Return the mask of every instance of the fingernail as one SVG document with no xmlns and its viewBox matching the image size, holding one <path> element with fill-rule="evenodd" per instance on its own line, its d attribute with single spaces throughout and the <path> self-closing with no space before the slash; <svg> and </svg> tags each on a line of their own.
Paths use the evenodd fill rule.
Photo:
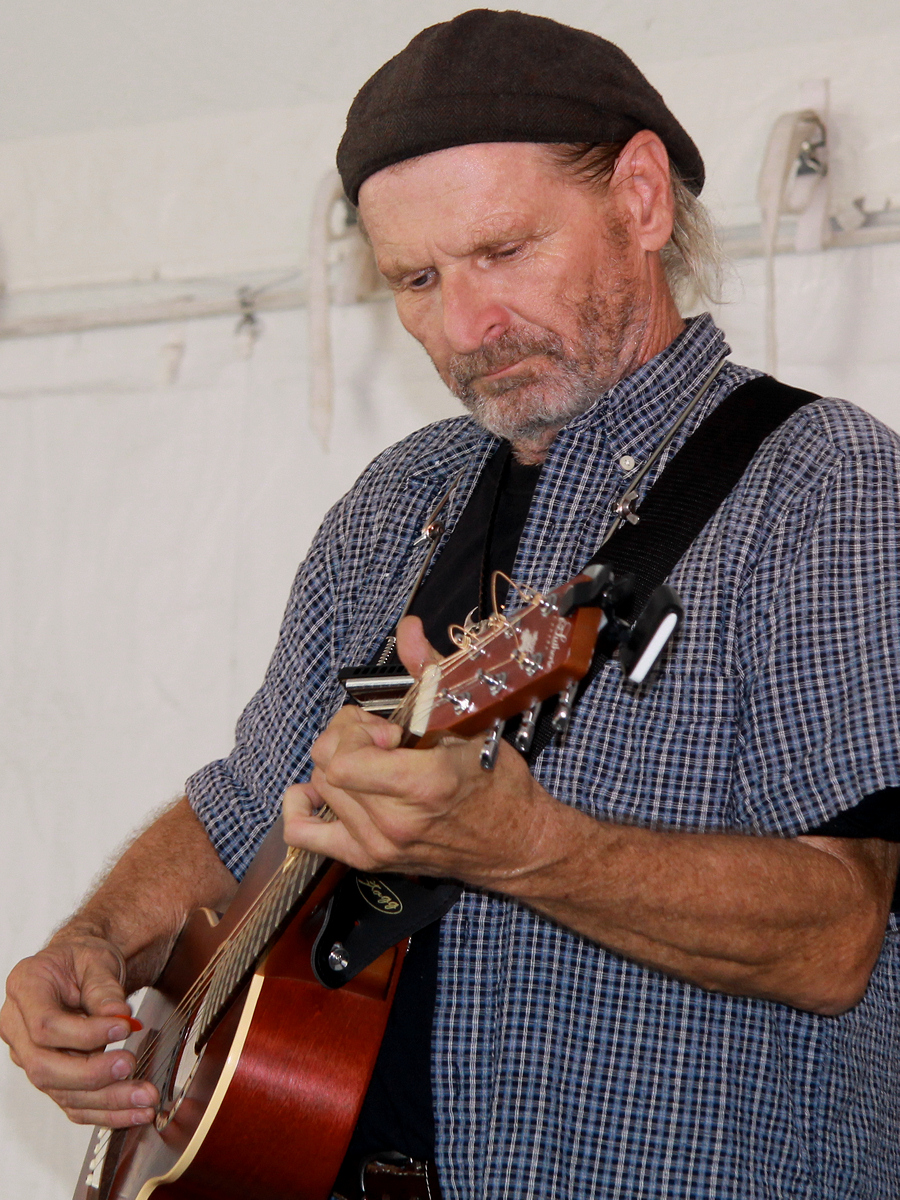
<svg viewBox="0 0 900 1200">
<path fill-rule="evenodd" d="M 139 1107 L 149 1106 L 152 1102 L 152 1096 L 150 1090 L 145 1087 L 136 1087 L 131 1094 L 131 1102 L 134 1106 Z"/>
<path fill-rule="evenodd" d="M 114 1042 L 123 1040 L 128 1037 L 131 1031 L 128 1025 L 120 1024 L 116 1024 L 108 1029 L 107 1034 L 107 1038 L 108 1042 Z"/>
<path fill-rule="evenodd" d="M 112 1074 L 115 1079 L 120 1080 L 127 1078 L 131 1073 L 131 1063 L 127 1060 L 118 1060 L 114 1065 L 112 1069 Z"/>
<path fill-rule="evenodd" d="M 143 1110 L 132 1113 L 132 1124 L 137 1125 L 148 1124 L 155 1118 L 155 1113 L 153 1109 L 143 1109 Z"/>
</svg>

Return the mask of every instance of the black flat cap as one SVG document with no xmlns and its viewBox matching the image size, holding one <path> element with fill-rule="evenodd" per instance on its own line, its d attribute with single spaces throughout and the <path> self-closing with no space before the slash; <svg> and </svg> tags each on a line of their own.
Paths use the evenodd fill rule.
<svg viewBox="0 0 900 1200">
<path fill-rule="evenodd" d="M 486 142 L 591 143 L 625 141 L 644 128 L 659 135 L 684 183 L 697 195 L 704 184 L 704 164 L 696 146 L 637 67 L 617 46 L 598 36 L 548 19 L 515 11 L 476 9 L 424 30 L 370 78 L 353 101 L 336 159 L 348 198 L 356 204 L 360 186 L 372 174 L 394 163 L 458 145 Z"/>
</svg>

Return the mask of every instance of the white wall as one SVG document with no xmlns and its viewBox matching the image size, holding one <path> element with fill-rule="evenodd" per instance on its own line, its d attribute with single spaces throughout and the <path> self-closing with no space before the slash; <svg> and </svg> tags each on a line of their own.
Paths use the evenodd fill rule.
<svg viewBox="0 0 900 1200">
<path fill-rule="evenodd" d="M 131 41 L 119 7 L 102 0 L 32 0 L 18 16 L 33 28 L 32 56 L 17 53 L 16 36 L 0 41 L 0 120 L 17 133 L 0 141 L 0 242 L 7 284 L 12 291 L 111 281 L 201 276 L 292 267 L 302 260 L 312 183 L 331 165 L 349 101 L 363 79 L 423 25 L 460 10 L 445 0 L 369 5 L 222 1 L 212 17 L 202 0 L 131 0 Z M 756 221 L 755 182 L 767 134 L 778 113 L 800 107 L 800 84 L 825 77 L 831 82 L 832 186 L 837 207 L 861 195 L 873 209 L 890 200 L 900 208 L 900 74 L 895 70 L 900 11 L 894 0 L 861 0 L 848 20 L 846 5 L 835 0 L 772 0 L 740 9 L 705 0 L 644 0 L 628 4 L 564 0 L 531 9 L 600 31 L 631 52 L 696 140 L 707 160 L 710 183 L 704 196 L 724 225 Z M 61 10 L 73 20 L 52 40 L 38 34 Z M 196 63 L 184 61 L 193 37 Z M 257 65 L 257 75 L 248 78 L 248 61 Z M 36 111 L 22 111 L 29 96 Z"/>
<path fill-rule="evenodd" d="M 387 303 L 335 310 L 338 380 L 333 450 L 325 455 L 308 433 L 305 312 L 263 314 L 261 336 L 249 359 L 241 357 L 232 318 L 0 342 L 0 780 L 5 857 L 0 969 L 34 948 L 81 895 L 101 862 L 151 808 L 176 794 L 188 772 L 227 749 L 234 719 L 261 677 L 295 566 L 323 512 L 378 449 L 426 421 L 454 410 L 421 352 L 406 341 Z M 0 241 L 13 310 L 26 291 L 44 290 L 43 307 L 72 301 L 53 289 L 105 283 L 128 285 L 137 296 L 144 281 L 251 276 L 303 267 L 306 218 L 314 185 L 328 165 L 354 88 L 423 24 L 458 11 L 447 2 L 331 5 L 145 0 L 122 4 L 34 0 L 19 12 L 0 50 Z M 699 142 L 709 165 L 711 206 L 729 225 L 753 222 L 755 178 L 769 126 L 777 113 L 797 106 L 804 79 L 831 78 L 837 199 L 865 195 L 871 209 L 900 198 L 900 136 L 898 130 L 900 15 L 894 2 L 859 4 L 849 28 L 845 5 L 767 0 L 743 18 L 711 0 L 645 0 L 628 5 L 572 2 L 533 7 L 616 38 L 637 58 Z M 900 429 L 897 330 L 900 325 L 900 245 L 779 259 L 781 374 L 789 382 L 849 396 Z M 0 1068 L 0 1147 L 5 1168 L 4 1194 L 22 1200 L 58 1200 L 69 1195 L 84 1139 L 7 1065 Z M 729 304 L 718 312 L 740 360 L 762 361 L 762 263 L 739 262 Z"/>
</svg>

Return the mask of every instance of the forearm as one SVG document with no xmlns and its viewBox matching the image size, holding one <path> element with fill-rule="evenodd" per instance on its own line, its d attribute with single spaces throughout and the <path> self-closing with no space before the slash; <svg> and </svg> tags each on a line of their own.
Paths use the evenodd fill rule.
<svg viewBox="0 0 900 1200">
<path fill-rule="evenodd" d="M 478 739 L 447 742 L 425 750 L 397 748 L 397 728 L 357 709 L 339 712 L 312 751 L 315 768 L 309 784 L 296 785 L 285 795 L 285 831 L 288 842 L 361 868 L 452 877 L 477 888 L 509 896 L 615 952 L 708 989 L 774 1000 L 825 1014 L 843 1011 L 860 999 L 883 941 L 900 851 L 889 843 L 831 838 L 786 838 L 655 830 L 600 821 L 555 799 L 531 776 L 522 757 L 502 741 L 495 771 L 481 770 Z M 325 824 L 311 814 L 325 802 L 338 819 Z"/>
<path fill-rule="evenodd" d="M 512 872 L 500 888 L 507 894 L 614 951 L 659 970 L 713 990 L 774 1000 L 825 1013 L 841 1012 L 860 998 L 881 947 L 900 849 L 879 841 L 849 842 L 839 839 L 797 839 L 649 830 L 600 822 L 543 796 L 528 867 Z"/>
<path fill-rule="evenodd" d="M 120 951 L 127 966 L 126 990 L 130 992 L 157 977 L 188 914 L 197 907 L 223 908 L 233 893 L 236 881 L 220 860 L 204 829 L 184 797 L 168 809 L 134 840 L 83 906 L 54 934 L 53 940 L 82 936 L 106 938 Z"/>
</svg>

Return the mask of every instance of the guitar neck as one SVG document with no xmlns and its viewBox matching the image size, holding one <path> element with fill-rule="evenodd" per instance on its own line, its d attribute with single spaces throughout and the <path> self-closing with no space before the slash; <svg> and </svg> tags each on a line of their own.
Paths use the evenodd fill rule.
<svg viewBox="0 0 900 1200">
<path fill-rule="evenodd" d="M 321 856 L 294 848 L 289 848 L 280 867 L 261 891 L 256 901 L 244 915 L 235 929 L 223 943 L 212 965 L 212 975 L 198 1014 L 196 1026 L 198 1044 L 202 1045 L 218 1023 L 223 1013 L 304 895 L 326 860 Z M 329 812 L 322 815 L 324 820 L 334 819 Z"/>
</svg>

